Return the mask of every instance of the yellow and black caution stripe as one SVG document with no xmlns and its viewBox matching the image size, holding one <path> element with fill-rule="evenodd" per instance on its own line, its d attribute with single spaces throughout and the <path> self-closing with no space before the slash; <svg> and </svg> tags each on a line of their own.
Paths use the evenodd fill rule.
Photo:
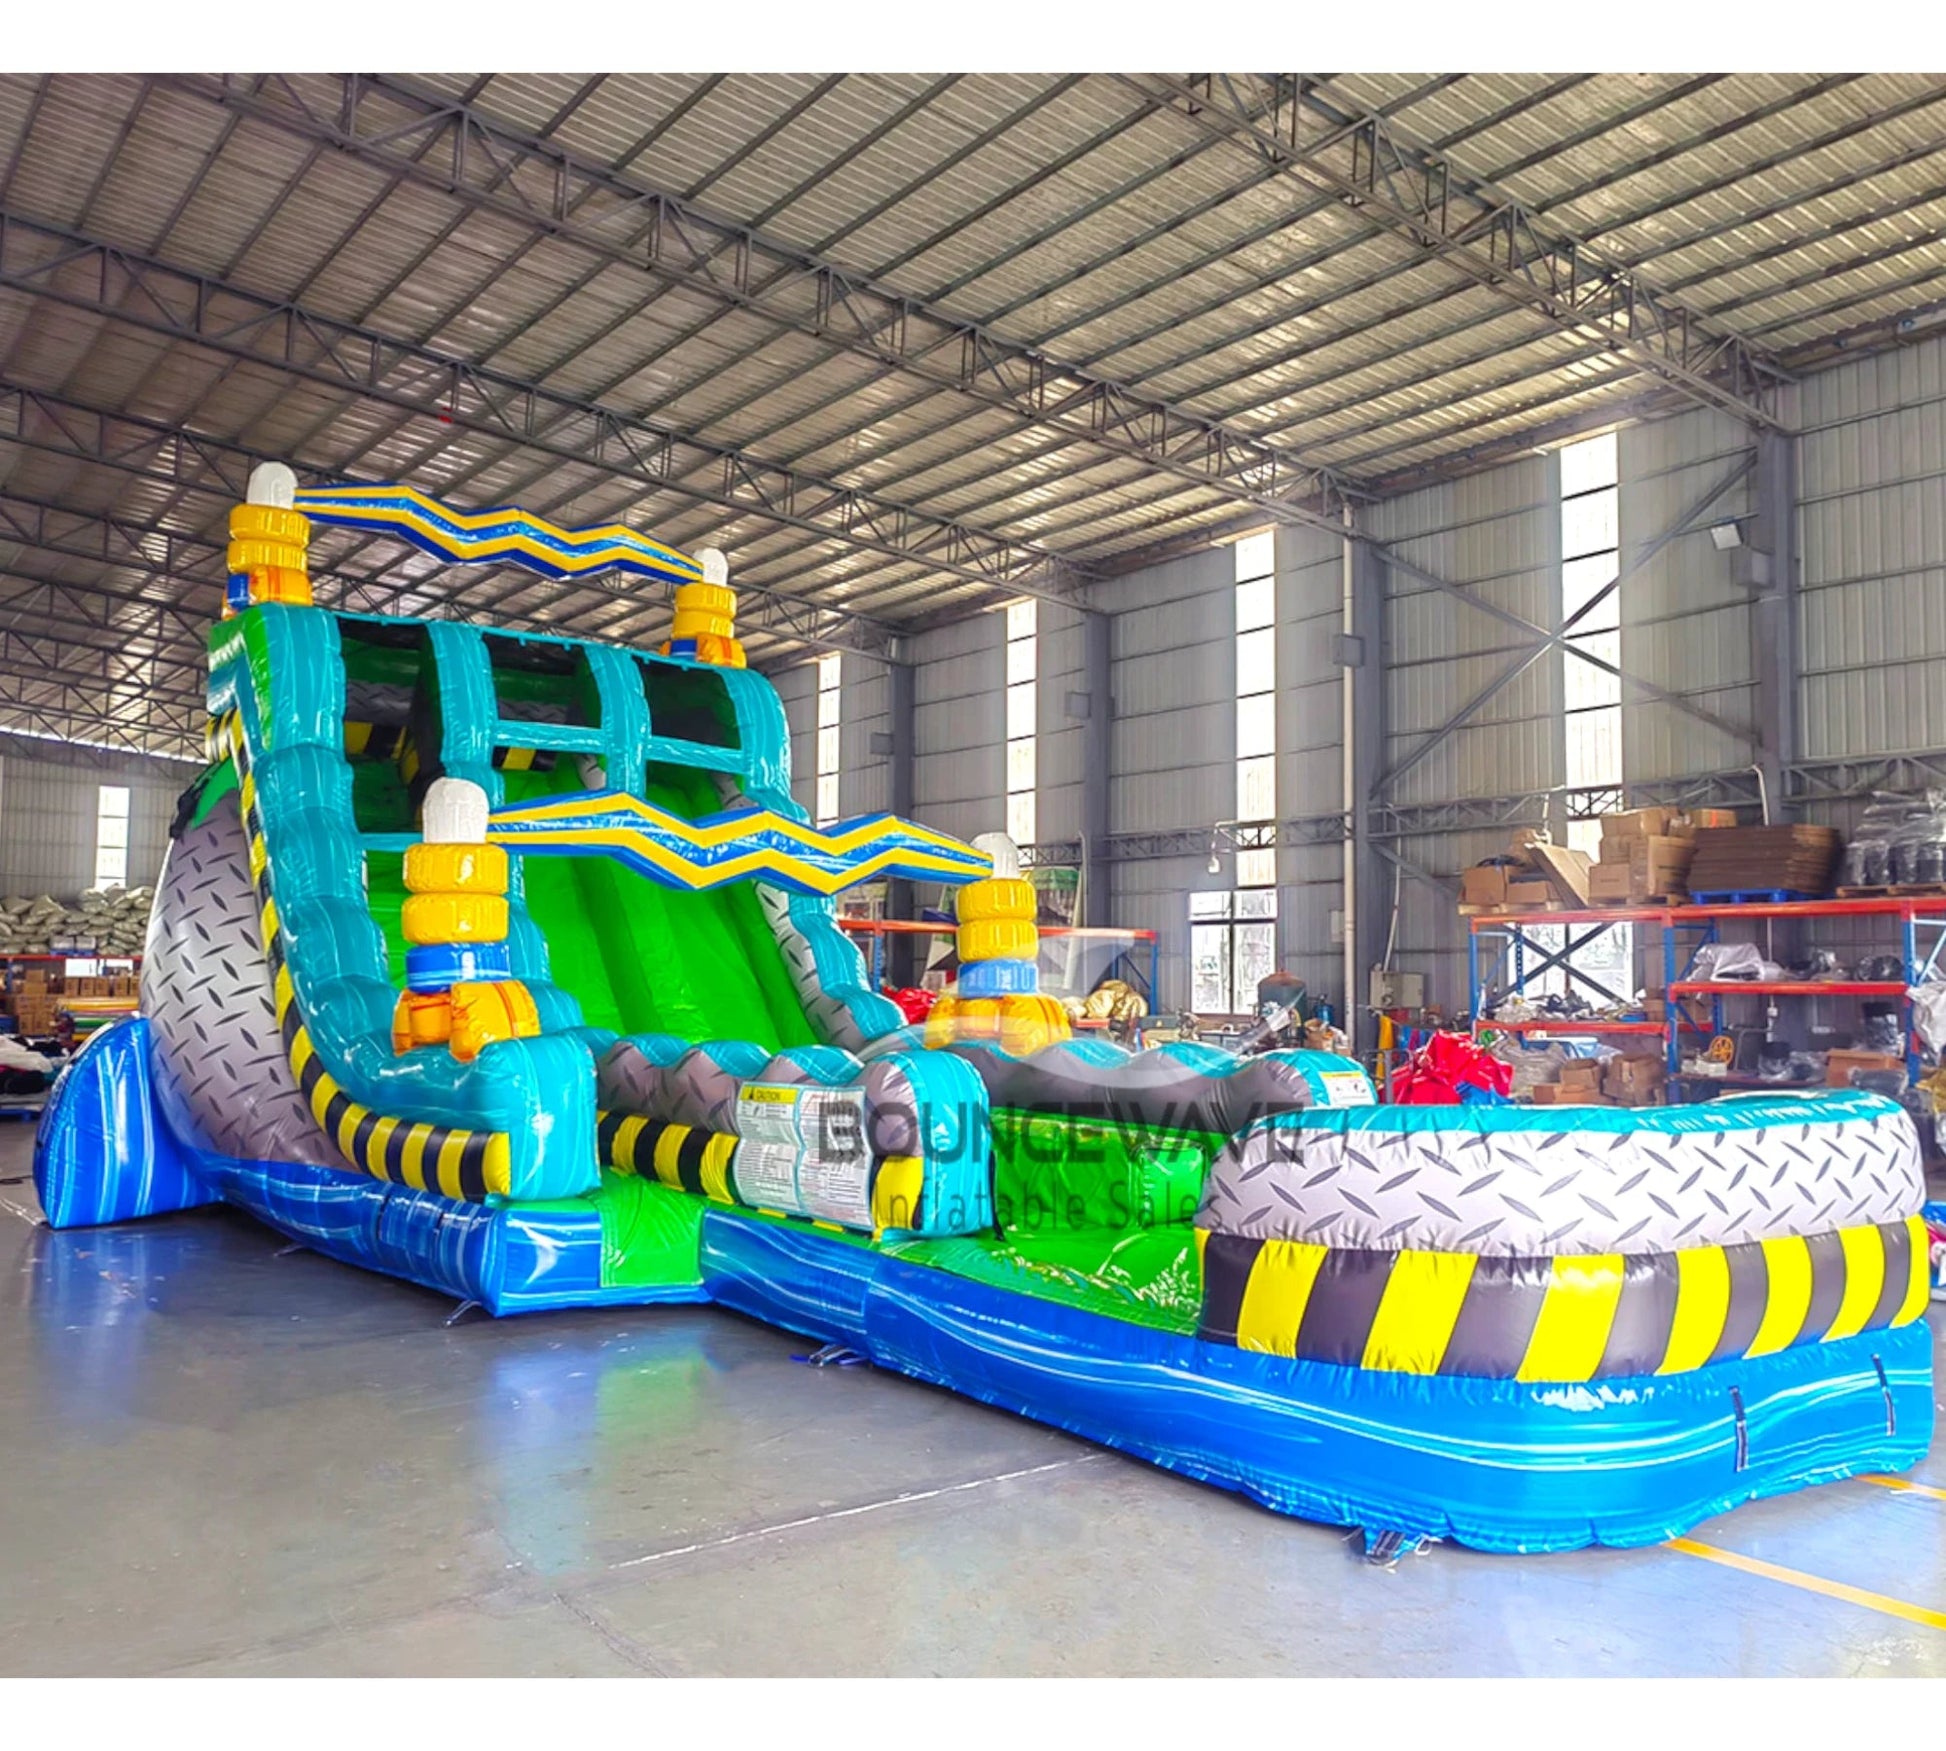
<svg viewBox="0 0 1946 1751">
<path fill-rule="evenodd" d="M 1558 1382 L 1682 1372 L 1709 1364 L 1906 1324 L 1921 1316 L 1929 1295 L 1926 1236 L 1917 1216 L 1902 1222 L 1852 1227 L 1820 1234 L 1663 1253 L 1497 1257 L 1445 1252 L 1360 1250 L 1196 1231 L 1205 1280 L 1200 1337 L 1250 1350 L 1382 1371 Z"/>
<path fill-rule="evenodd" d="M 347 721 L 344 725 L 344 748 L 348 757 L 371 760 L 397 760 L 411 741 L 410 727 L 402 724 L 378 725 L 362 722 Z"/>
<path fill-rule="evenodd" d="M 744 1203 L 736 1193 L 733 1175 L 734 1156 L 740 1139 L 735 1135 L 623 1113 L 605 1112 L 598 1117 L 597 1144 L 599 1160 L 612 1167 L 726 1204 Z"/>
<path fill-rule="evenodd" d="M 508 1135 L 411 1121 L 383 1114 L 352 1100 L 328 1073 L 305 1026 L 284 952 L 254 777 L 238 713 L 231 712 L 212 733 L 236 765 L 251 877 L 260 905 L 260 927 L 264 951 L 272 974 L 275 1013 L 295 1077 L 317 1123 L 353 1167 L 388 1182 L 475 1202 L 511 1192 L 511 1150 Z"/>
<path fill-rule="evenodd" d="M 491 754 L 491 764 L 495 769 L 509 771 L 532 771 L 546 773 L 554 770 L 557 760 L 556 751 L 514 747 L 496 747 Z"/>
<path fill-rule="evenodd" d="M 722 1203 L 776 1215 L 788 1214 L 747 1200 L 739 1193 L 733 1172 L 739 1136 L 635 1115 L 606 1111 L 598 1115 L 597 1145 L 599 1159 L 609 1167 Z M 923 1163 L 919 1157 L 888 1155 L 876 1161 L 871 1183 L 872 1218 L 875 1229 L 905 1229 L 916 1223 L 923 1183 Z M 842 1233 L 843 1224 L 808 1217 L 815 1227 Z"/>
</svg>

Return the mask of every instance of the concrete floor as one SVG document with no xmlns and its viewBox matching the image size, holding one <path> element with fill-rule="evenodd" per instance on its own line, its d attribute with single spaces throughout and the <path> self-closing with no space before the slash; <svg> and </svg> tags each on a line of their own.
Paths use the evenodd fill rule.
<svg viewBox="0 0 1946 1751">
<path fill-rule="evenodd" d="M 1946 1499 L 1853 1481 L 1743 1509 L 1698 1529 L 1696 1539 L 1797 1572 L 1797 1583 L 1743 1573 L 1670 1548 L 1497 1559 L 1441 1546 L 1388 1570 L 1367 1566 L 1343 1532 L 1278 1518 L 1231 1497 L 886 1373 L 800 1366 L 804 1342 L 713 1309 L 582 1312 L 446 1326 L 439 1297 L 299 1252 L 238 1213 L 206 1210 L 111 1230 L 57 1234 L 38 1224 L 24 1125 L 0 1132 L 0 1675 L 49 1674 L 1877 1674 L 1946 1675 L 1946 1631 L 1817 1591 L 1832 1582 L 1946 1613 Z M 1939 1452 L 1917 1475 L 1946 1487 Z"/>
</svg>

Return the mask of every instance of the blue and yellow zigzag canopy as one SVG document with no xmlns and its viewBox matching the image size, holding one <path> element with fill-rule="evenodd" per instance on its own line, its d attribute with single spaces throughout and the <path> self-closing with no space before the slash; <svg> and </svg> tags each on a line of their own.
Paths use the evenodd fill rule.
<svg viewBox="0 0 1946 1751">
<path fill-rule="evenodd" d="M 517 506 L 470 511 L 447 505 L 400 484 L 371 484 L 298 489 L 294 507 L 317 523 L 393 534 L 440 558 L 460 563 L 513 562 L 550 577 L 563 579 L 619 570 L 679 584 L 703 579 L 699 561 L 616 523 L 583 530 L 567 530 Z"/>
<path fill-rule="evenodd" d="M 498 811 L 489 818 L 488 840 L 524 854 L 608 855 L 663 885 L 698 891 L 752 878 L 805 894 L 824 896 L 881 876 L 962 884 L 991 875 L 991 859 L 963 842 L 888 814 L 870 814 L 820 830 L 755 806 L 686 821 L 627 793 L 598 790 Z"/>
</svg>

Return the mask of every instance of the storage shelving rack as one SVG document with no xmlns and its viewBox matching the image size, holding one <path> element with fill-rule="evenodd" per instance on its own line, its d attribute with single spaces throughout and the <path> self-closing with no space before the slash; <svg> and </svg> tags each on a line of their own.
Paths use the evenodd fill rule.
<svg viewBox="0 0 1946 1751">
<path fill-rule="evenodd" d="M 1608 908 L 1490 914 L 1471 917 L 1468 944 L 1469 1018 L 1472 1028 L 1567 1037 L 1662 1035 L 1672 1077 L 1681 1074 L 1681 1035 L 1685 1028 L 1701 1033 L 1682 1013 L 1684 999 L 1708 998 L 1714 1033 L 1725 1031 L 1723 1004 L 1730 997 L 1850 997 L 1894 1000 L 1900 1008 L 1908 1081 L 1917 1079 L 1923 1068 L 1907 991 L 1939 971 L 1946 946 L 1946 893 L 1844 899 Z M 1719 941 L 1722 923 L 1871 917 L 1897 921 L 1905 981 L 1717 981 L 1689 978 L 1698 948 Z M 1535 1019 L 1524 1022 L 1494 1022 L 1482 1013 L 1489 987 L 1502 996 L 1516 995 L 1607 930 L 1622 924 L 1651 927 L 1660 933 L 1664 1019 L 1657 1021 Z M 1563 946 L 1558 949 L 1532 938 L 1533 930 L 1563 928 Z M 1757 1078 L 1711 1078 L 1729 1086 L 1757 1085 Z M 1583 983 L 1600 985 L 1577 972 Z"/>
</svg>

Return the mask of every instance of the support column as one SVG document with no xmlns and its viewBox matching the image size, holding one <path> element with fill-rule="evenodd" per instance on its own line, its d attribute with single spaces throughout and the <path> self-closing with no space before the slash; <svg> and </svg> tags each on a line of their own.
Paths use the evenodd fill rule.
<svg viewBox="0 0 1946 1751">
<path fill-rule="evenodd" d="M 886 666 L 889 740 L 889 804 L 891 813 L 903 820 L 913 820 L 916 813 L 916 674 L 912 663 L 892 662 Z M 887 985 L 901 988 L 915 983 L 916 937 L 895 933 L 885 939 Z M 887 917 L 906 920 L 916 915 L 915 887 L 910 880 L 896 879 L 887 882 Z"/>
<path fill-rule="evenodd" d="M 1374 1047 L 1377 1033 L 1366 1010 L 1370 971 L 1382 962 L 1390 927 L 1393 882 L 1389 865 L 1372 843 L 1373 816 L 1386 757 L 1386 598 L 1390 579 L 1382 550 L 1348 531 L 1343 636 L 1339 655 L 1344 665 L 1346 695 L 1344 768 L 1349 836 L 1345 848 L 1345 988 L 1338 1008 L 1357 1053 Z"/>
<path fill-rule="evenodd" d="M 1753 479 L 1754 508 L 1747 547 L 1738 551 L 1738 576 L 1752 594 L 1750 619 L 1755 690 L 1756 764 L 1761 773 L 1772 821 L 1789 819 L 1785 788 L 1788 769 L 1797 756 L 1797 705 L 1798 649 L 1795 440 L 1789 435 L 1765 428 L 1756 434 L 1757 458 Z"/>
<path fill-rule="evenodd" d="M 1105 854 L 1110 825 L 1112 706 L 1112 623 L 1108 614 L 1090 611 L 1083 615 L 1083 680 L 1087 702 L 1080 824 L 1082 855 L 1082 913 L 1076 922 L 1091 927 L 1105 926 L 1110 916 L 1110 870 Z"/>
</svg>

